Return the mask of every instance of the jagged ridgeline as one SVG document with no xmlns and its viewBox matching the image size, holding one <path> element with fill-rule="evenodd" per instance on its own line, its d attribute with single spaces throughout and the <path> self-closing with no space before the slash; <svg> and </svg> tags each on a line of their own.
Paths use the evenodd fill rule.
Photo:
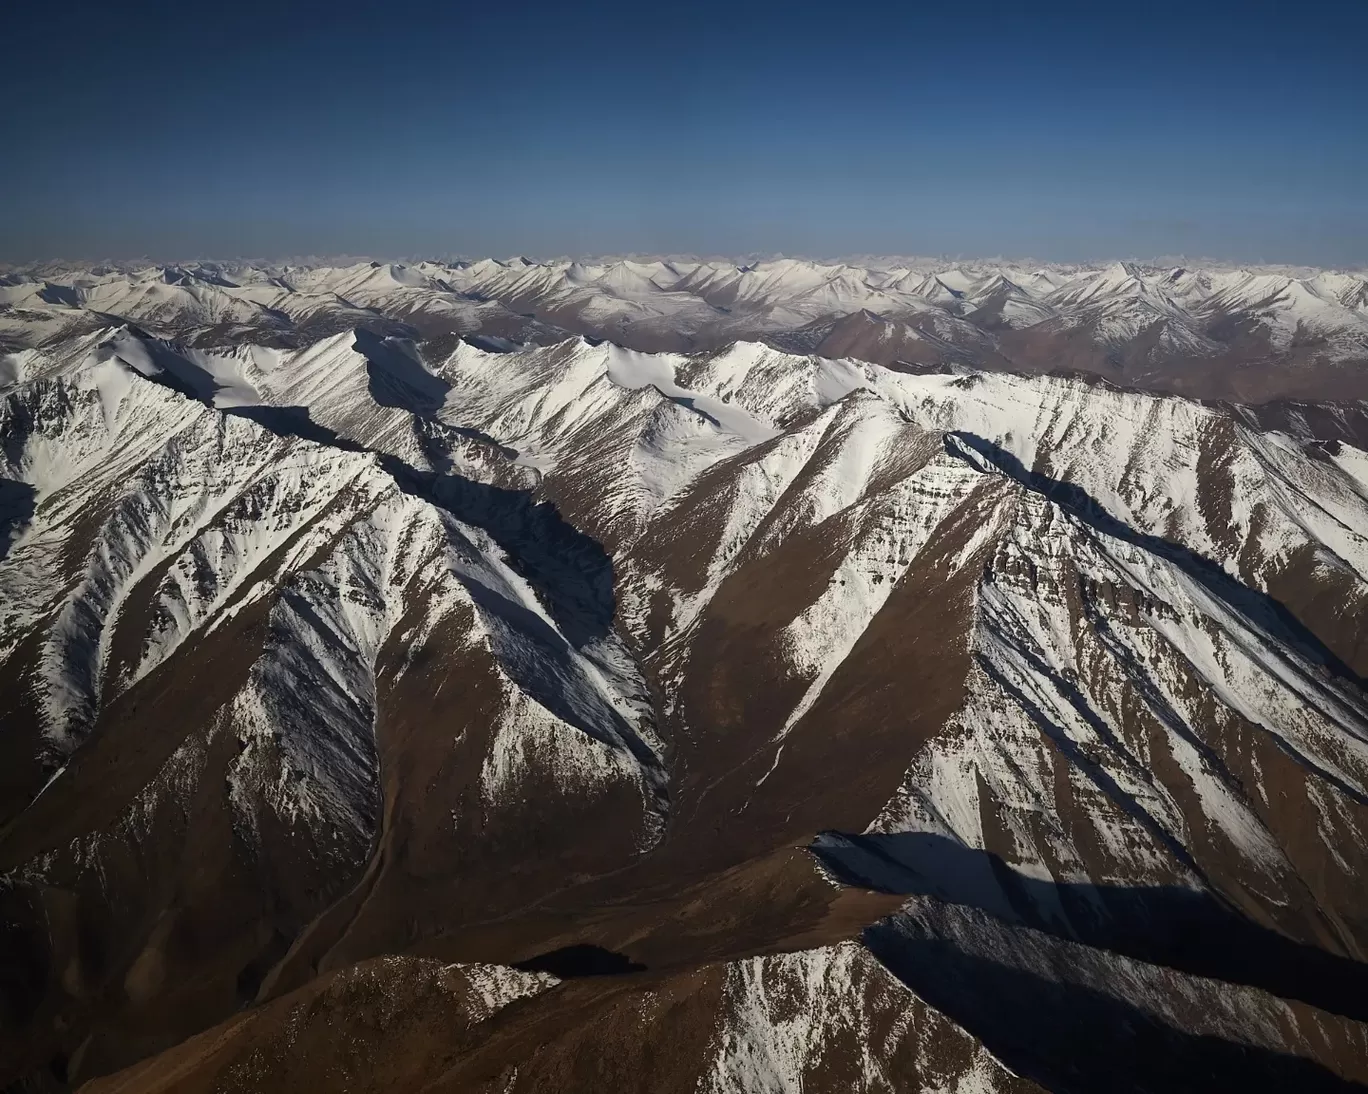
<svg viewBox="0 0 1368 1094">
<path fill-rule="evenodd" d="M 27 1090 L 156 1091 L 1348 1091 L 1368 1083 L 1368 690 L 1368 422 L 1359 403 L 1208 404 L 1074 377 L 979 371 L 956 357 L 883 363 L 744 340 L 691 353 L 580 338 L 502 285 L 596 286 L 580 303 L 648 298 L 683 315 L 739 315 L 769 275 L 765 267 L 488 264 L 273 272 L 206 268 L 10 281 L 5 319 L 24 346 L 0 359 L 0 1079 Z M 771 263 L 789 329 L 864 293 L 849 325 L 892 323 L 865 296 L 924 300 L 935 321 L 983 329 L 984 300 L 1000 302 L 996 343 L 1098 301 L 1164 299 L 1165 319 L 1125 335 L 1204 354 L 1215 329 L 1181 318 L 1251 288 L 1234 274 L 1052 271 L 812 271 Z M 1338 317 L 1362 315 L 1350 280 L 1290 278 L 1258 307 L 1267 340 L 1308 292 Z M 475 325 L 420 329 L 438 300 Z M 416 303 L 402 322 L 368 292 Z"/>
<path fill-rule="evenodd" d="M 522 258 L 443 263 L 257 266 L 223 262 L 141 268 L 40 266 L 0 276 L 0 348 L 24 349 L 123 321 L 201 349 L 252 343 L 297 348 L 356 327 L 422 341 L 429 358 L 443 358 L 460 337 L 478 337 L 487 347 L 527 341 L 548 345 L 578 334 L 649 352 L 711 352 L 736 341 L 763 341 L 786 351 L 912 367 L 959 365 L 1016 372 L 1096 375 L 1125 386 L 1235 402 L 1368 398 L 1368 280 L 1363 273 L 1293 268 L 1098 266 L 939 262 L 919 259 L 854 260 L 835 264 L 777 258 L 745 264 L 680 258 L 536 262 Z"/>
</svg>

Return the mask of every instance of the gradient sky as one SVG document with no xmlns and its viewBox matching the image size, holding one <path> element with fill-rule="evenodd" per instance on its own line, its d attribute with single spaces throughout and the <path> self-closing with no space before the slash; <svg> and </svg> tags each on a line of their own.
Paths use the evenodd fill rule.
<svg viewBox="0 0 1368 1094">
<path fill-rule="evenodd" d="M 17 3 L 2 17 L 0 258 L 517 254 L 541 256 L 627 252 L 1012 255 L 1064 260 L 1185 254 L 1240 261 L 1368 264 L 1368 0 L 1222 0 L 928 4 L 901 2 L 489 3 L 106 3 Z"/>
</svg>

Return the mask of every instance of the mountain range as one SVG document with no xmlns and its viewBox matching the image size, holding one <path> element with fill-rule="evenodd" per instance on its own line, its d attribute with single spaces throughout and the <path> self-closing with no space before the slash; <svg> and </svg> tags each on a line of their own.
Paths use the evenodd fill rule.
<svg viewBox="0 0 1368 1094">
<path fill-rule="evenodd" d="M 202 349 L 249 342 L 293 348 L 354 327 L 426 343 L 440 357 L 462 336 L 547 345 L 578 334 L 649 352 L 699 352 L 757 340 L 791 352 L 906 366 L 958 364 L 1004 371 L 1093 374 L 1123 386 L 1239 402 L 1354 400 L 1368 396 L 1359 364 L 1368 358 L 1368 273 L 1183 267 L 958 264 L 897 260 L 875 266 L 779 259 L 748 264 L 676 259 L 536 262 L 520 257 L 511 261 L 393 264 L 366 262 L 342 267 L 203 263 L 186 266 L 35 267 L 0 277 L 0 345 L 16 351 L 122 321 Z"/>
<path fill-rule="evenodd" d="M 1207 270 L 828 267 L 805 262 L 546 264 L 519 261 L 462 264 L 29 270 L 0 285 L 0 983 L 0 1082 L 25 1091 L 430 1091 L 877 1092 L 1350 1091 L 1368 1084 L 1368 406 L 1368 299 L 1363 276 Z"/>
</svg>

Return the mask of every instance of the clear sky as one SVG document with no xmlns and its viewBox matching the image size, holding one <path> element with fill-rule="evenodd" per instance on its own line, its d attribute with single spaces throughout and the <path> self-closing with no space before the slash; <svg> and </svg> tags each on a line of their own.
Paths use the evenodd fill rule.
<svg viewBox="0 0 1368 1094">
<path fill-rule="evenodd" d="M 0 258 L 478 254 L 546 256 L 610 252 L 1013 255 L 1065 260 L 1185 254 L 1244 261 L 1368 264 L 1368 0 L 1156 0 L 992 3 L 842 2 L 554 2 L 216 2 L 14 3 L 0 20 Z"/>
</svg>

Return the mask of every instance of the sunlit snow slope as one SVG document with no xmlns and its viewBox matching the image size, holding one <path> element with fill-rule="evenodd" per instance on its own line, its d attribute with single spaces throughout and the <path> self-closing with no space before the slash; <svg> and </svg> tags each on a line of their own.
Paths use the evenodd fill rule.
<svg viewBox="0 0 1368 1094">
<path fill-rule="evenodd" d="M 709 352 L 738 340 L 761 341 L 792 351 L 911 367 L 953 364 L 997 370 L 1097 375 L 1129 387 L 1248 402 L 1368 398 L 1362 367 L 1368 359 L 1368 276 L 1363 272 L 1268 268 L 1050 265 L 896 259 L 827 263 L 787 258 L 738 263 L 671 258 L 538 262 L 521 259 L 406 263 L 361 262 L 345 266 L 200 262 L 187 266 L 36 266 L 0 275 L 0 348 L 29 349 L 123 323 L 200 348 L 258 344 L 292 349 L 357 328 L 415 339 L 440 357 L 462 336 L 500 347 L 516 341 L 551 344 L 573 334 L 608 340 L 639 351 Z M 219 399 L 242 397 L 230 381 Z"/>
</svg>

